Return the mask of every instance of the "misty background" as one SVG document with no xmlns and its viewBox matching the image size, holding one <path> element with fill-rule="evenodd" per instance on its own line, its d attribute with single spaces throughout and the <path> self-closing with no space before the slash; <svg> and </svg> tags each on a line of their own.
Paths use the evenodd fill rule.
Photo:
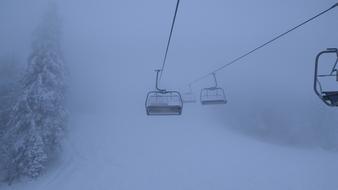
<svg viewBox="0 0 338 190">
<path fill-rule="evenodd" d="M 111 120 L 120 117 L 125 118 L 127 123 L 113 122 L 112 127 L 116 126 L 127 127 L 131 125 L 139 126 L 138 132 L 150 125 L 158 127 L 182 125 L 193 126 L 200 122 L 211 128 L 215 123 L 238 134 L 260 141 L 277 145 L 323 149 L 334 152 L 338 149 L 338 110 L 324 105 L 313 92 L 313 81 L 315 57 L 319 52 L 328 48 L 338 46 L 336 15 L 336 10 L 332 11 L 234 65 L 216 74 L 218 83 L 226 92 L 228 104 L 220 107 L 202 107 L 198 105 L 185 105 L 182 118 L 150 118 L 146 116 L 144 105 L 146 93 L 155 87 L 155 71 L 161 65 L 176 1 L 152 0 L 98 0 L 94 1 L 60 0 L 57 2 L 62 23 L 62 45 L 65 62 L 70 74 L 68 106 L 73 120 L 69 126 L 69 131 L 80 117 L 98 117 L 104 115 Z M 195 0 L 183 0 L 180 5 L 173 37 L 161 86 L 168 89 L 178 89 L 182 92 L 188 91 L 189 82 L 225 64 L 230 60 L 248 51 L 336 3 L 334 0 L 298 0 L 276 1 L 258 0 L 254 1 L 216 0 L 209 1 Z M 0 5 L 0 67 L 1 87 L 11 85 L 13 81 L 19 80 L 20 73 L 24 71 L 35 31 L 49 3 L 43 0 L 26 1 L 18 0 L 1 0 Z M 212 85 L 213 80 L 211 77 L 192 85 L 193 91 L 198 99 L 200 89 Z M 91 130 L 105 132 L 100 124 L 94 124 Z M 335 57 L 329 57 L 322 60 L 330 63 L 335 61 Z M 337 88 L 337 83 L 332 83 L 330 87 Z M 127 140 L 133 141 L 132 134 Z M 77 126 L 77 131 L 81 131 L 81 126 Z M 3 62 L 13 64 L 9 66 Z"/>
</svg>

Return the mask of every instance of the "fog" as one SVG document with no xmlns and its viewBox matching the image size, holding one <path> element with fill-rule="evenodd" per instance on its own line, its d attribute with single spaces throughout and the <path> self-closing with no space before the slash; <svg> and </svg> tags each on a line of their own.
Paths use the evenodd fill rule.
<svg viewBox="0 0 338 190">
<path fill-rule="evenodd" d="M 283 145 L 292 147 L 321 148 L 333 151 L 338 149 L 337 109 L 325 106 L 313 92 L 313 81 L 315 57 L 319 52 L 328 48 L 338 46 L 336 16 L 336 9 L 330 12 L 281 39 L 249 56 L 237 63 L 217 73 L 218 84 L 226 91 L 228 102 L 225 106 L 202 107 L 198 105 L 185 105 L 182 117 L 164 117 L 154 118 L 146 116 L 144 103 L 147 92 L 154 89 L 155 81 L 155 70 L 161 67 L 176 1 L 142 0 L 98 0 L 94 1 L 58 0 L 58 5 L 63 24 L 63 52 L 70 75 L 69 82 L 69 107 L 75 119 L 82 115 L 94 116 L 106 115 L 113 121 L 115 117 L 123 117 L 128 123 L 119 123 L 117 119 L 114 124 L 124 126 L 134 125 L 142 129 L 150 125 L 160 128 L 169 125 L 173 126 L 184 125 L 190 126 L 201 122 L 211 126 L 216 123 L 242 138 L 247 138 L 266 143 Z M 179 90 L 184 92 L 189 90 L 187 85 L 195 79 L 212 71 L 314 15 L 336 3 L 334 0 L 291 0 L 279 1 L 255 0 L 230 1 L 218 0 L 209 1 L 195 0 L 182 0 L 179 10 L 166 66 L 161 83 L 162 88 Z M 30 51 L 31 41 L 35 34 L 35 30 L 49 3 L 42 0 L 27 1 L 17 0 L 1 0 L 0 5 L 0 56 L 15 55 L 19 61 L 24 66 Z M 210 77 L 192 85 L 192 89 L 198 99 L 200 88 L 208 87 L 214 83 Z M 334 62 L 335 57 L 327 57 L 323 61 Z M 327 87 L 337 87 L 336 82 Z M 97 125 L 97 130 L 104 130 Z M 159 135 L 165 132 L 158 130 Z"/>
<path fill-rule="evenodd" d="M 175 3 L 170 1 L 85 1 L 81 2 L 73 0 L 58 3 L 63 22 L 64 52 L 73 81 L 72 91 L 76 92 L 76 99 L 84 99 L 81 105 L 88 104 L 88 110 L 98 109 L 104 112 L 111 110 L 128 113 L 129 109 L 138 110 L 137 114 L 144 114 L 143 106 L 146 92 L 154 88 L 155 78 L 154 70 L 160 68 L 168 35 Z M 337 27 L 334 23 L 335 15 L 333 11 L 285 37 L 217 74 L 218 82 L 226 91 L 230 103 L 222 108 L 210 109 L 210 114 L 202 116 L 206 119 L 218 119 L 226 123 L 230 121 L 235 128 L 256 128 L 251 125 L 265 125 L 265 121 L 259 124 L 254 120 L 269 120 L 268 117 L 273 117 L 281 121 L 269 125 L 278 125 L 282 128 L 290 128 L 301 127 L 301 137 L 321 126 L 308 126 L 314 123 L 325 121 L 325 125 L 334 126 L 336 110 L 324 106 L 313 93 L 312 85 L 313 81 L 314 59 L 318 52 L 327 48 L 338 46 L 334 37 Z M 288 1 L 284 2 L 262 1 L 249 2 L 245 1 L 214 1 L 210 2 L 185 0 L 181 2 L 168 58 L 168 62 L 161 85 L 165 88 L 187 91 L 187 84 L 198 77 L 212 71 L 238 56 L 250 50 L 284 31 L 332 5 L 335 1 Z M 3 1 L 2 10 L 1 50 L 6 53 L 14 51 L 21 56 L 23 62 L 29 51 L 30 40 L 47 4 L 43 1 L 26 2 L 14 1 Z M 198 97 L 200 88 L 210 86 L 214 80 L 210 77 L 193 85 L 193 89 Z M 93 108 L 100 105 L 106 108 Z M 267 111 L 271 116 L 264 116 Z"/>
</svg>

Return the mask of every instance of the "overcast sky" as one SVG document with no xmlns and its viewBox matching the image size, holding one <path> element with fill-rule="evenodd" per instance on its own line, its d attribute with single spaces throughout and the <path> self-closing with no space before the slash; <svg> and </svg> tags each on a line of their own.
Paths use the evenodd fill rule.
<svg viewBox="0 0 338 190">
<path fill-rule="evenodd" d="M 128 105 L 143 112 L 144 100 L 146 92 L 153 89 L 155 76 L 154 69 L 160 68 L 176 3 L 175 0 L 72 0 L 59 0 L 60 14 L 63 21 L 63 43 L 66 62 L 73 76 L 73 88 L 85 96 L 100 100 L 103 104 L 122 110 Z M 336 0 L 258 0 L 254 1 L 246 0 L 212 0 L 208 1 L 198 0 L 182 0 L 177 17 L 177 21 L 173 36 L 172 45 L 169 51 L 167 66 L 163 76 L 163 88 L 185 90 L 187 84 L 197 77 L 209 72 L 292 27 L 333 5 Z M 220 86 L 225 88 L 230 103 L 221 113 L 237 114 L 258 109 L 252 107 L 258 105 L 262 108 L 268 106 L 277 113 L 288 114 L 289 108 L 294 108 L 298 114 L 311 108 L 314 113 L 336 113 L 335 109 L 327 109 L 314 94 L 312 89 L 314 60 L 317 53 L 329 47 L 338 47 L 337 30 L 337 10 L 335 9 L 291 34 L 217 74 Z M 22 62 L 26 60 L 34 30 L 45 10 L 47 3 L 43 0 L 0 0 L 0 55 L 14 53 L 20 57 Z M 212 85 L 212 77 L 193 85 L 194 92 L 198 94 L 200 88 Z M 332 56 L 328 61 L 334 61 Z"/>
</svg>

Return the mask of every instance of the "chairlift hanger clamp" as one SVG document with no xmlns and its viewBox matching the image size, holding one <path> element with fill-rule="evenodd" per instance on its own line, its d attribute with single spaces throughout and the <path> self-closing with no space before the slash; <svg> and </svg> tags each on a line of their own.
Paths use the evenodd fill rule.
<svg viewBox="0 0 338 190">
<path fill-rule="evenodd" d="M 155 70 L 156 74 L 156 80 L 155 89 L 159 91 L 160 92 L 164 93 L 168 90 L 164 89 L 160 89 L 159 86 L 159 73 L 163 71 L 161 69 L 157 69 Z"/>
</svg>

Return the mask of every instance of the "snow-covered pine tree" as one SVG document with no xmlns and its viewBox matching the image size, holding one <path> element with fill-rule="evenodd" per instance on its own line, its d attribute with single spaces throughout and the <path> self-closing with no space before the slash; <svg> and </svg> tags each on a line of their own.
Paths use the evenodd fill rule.
<svg viewBox="0 0 338 190">
<path fill-rule="evenodd" d="M 9 159 L 7 163 L 7 180 L 9 183 L 23 176 L 34 178 L 39 176 L 48 162 L 55 154 L 58 149 L 62 137 L 64 132 L 67 118 L 65 107 L 65 92 L 66 88 L 65 81 L 65 72 L 62 54 L 60 50 L 60 22 L 55 5 L 50 7 L 42 23 L 38 28 L 36 38 L 33 43 L 31 56 L 28 60 L 28 64 L 26 72 L 21 83 L 22 89 L 22 93 L 12 108 L 7 125 L 8 130 L 5 136 L 7 147 L 7 151 Z"/>
<path fill-rule="evenodd" d="M 18 85 L 18 78 L 20 71 L 18 64 L 18 61 L 14 55 L 7 55 L 5 56 L 1 56 L 0 59 L 0 137 L 2 136 L 1 135 L 4 131 L 4 127 L 7 122 L 9 109 L 15 99 Z M 1 142 L 1 137 L 0 140 Z"/>
<path fill-rule="evenodd" d="M 10 107 L 15 100 L 17 96 L 18 78 L 20 71 L 19 66 L 17 58 L 18 57 L 13 54 L 0 57 L 0 180 L 2 177 L 3 170 L 7 156 L 6 153 L 6 148 L 4 145 L 3 136 L 6 130 L 6 124 L 9 118 L 8 116 L 10 112 Z"/>
</svg>

